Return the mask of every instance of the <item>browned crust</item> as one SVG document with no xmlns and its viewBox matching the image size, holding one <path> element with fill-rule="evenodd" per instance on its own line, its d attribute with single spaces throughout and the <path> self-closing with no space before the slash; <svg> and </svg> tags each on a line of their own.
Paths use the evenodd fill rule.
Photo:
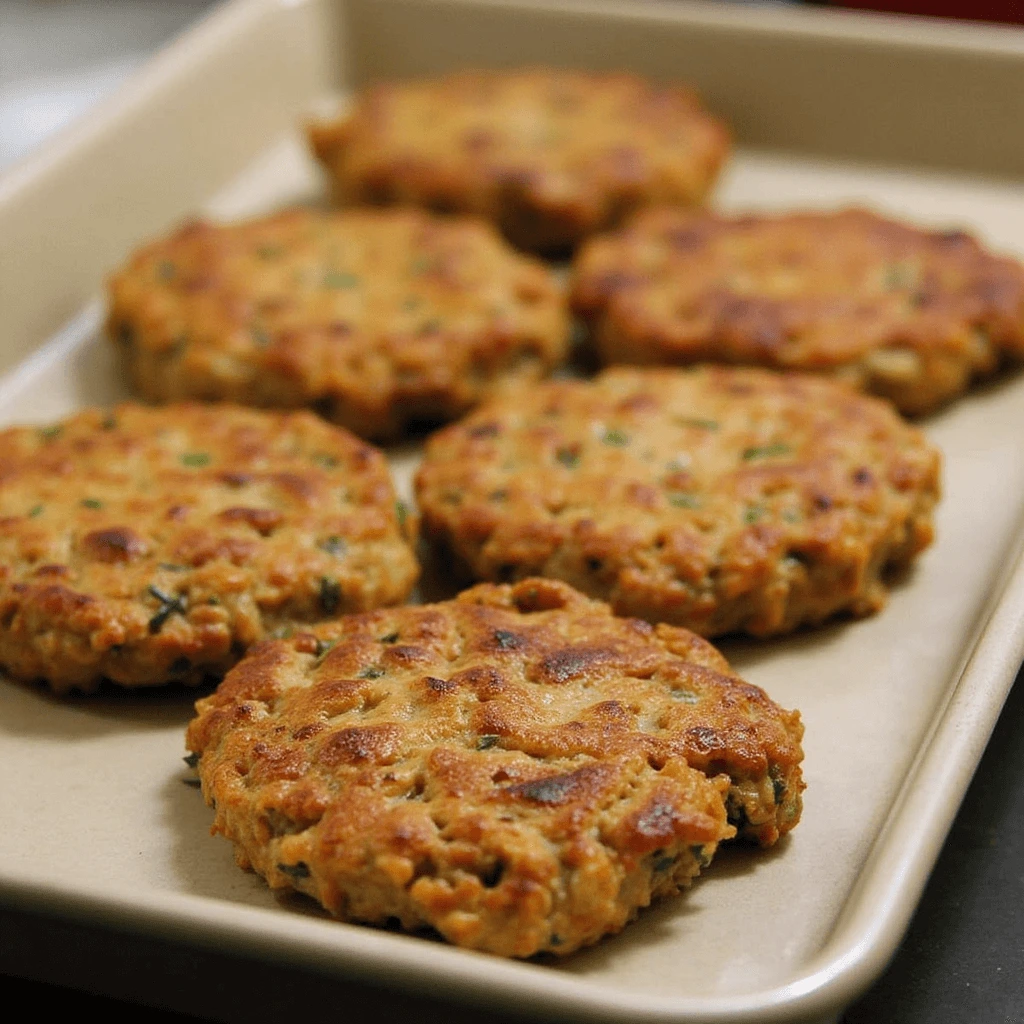
<svg viewBox="0 0 1024 1024">
<path fill-rule="evenodd" d="M 573 273 L 571 300 L 575 310 L 589 323 L 605 362 L 681 364 L 708 360 L 828 373 L 890 400 L 908 415 L 930 412 L 965 390 L 975 378 L 992 373 L 1002 361 L 1024 357 L 1024 268 L 1016 261 L 991 255 L 963 231 L 927 231 L 856 208 L 833 213 L 727 217 L 664 208 L 643 213 L 618 234 L 592 240 L 579 254 Z"/>
<path fill-rule="evenodd" d="M 15 678 L 46 680 L 55 691 L 94 689 L 104 677 L 125 686 L 151 686 L 173 681 L 195 683 L 234 664 L 247 646 L 277 631 L 403 600 L 419 572 L 410 544 L 415 540 L 416 520 L 400 524 L 385 458 L 368 444 L 308 413 L 278 414 L 221 406 L 176 405 L 155 410 L 126 403 L 111 411 L 86 410 L 53 427 L 13 427 L 0 433 L 0 665 Z"/>
<path fill-rule="evenodd" d="M 336 214 L 296 210 L 228 227 L 196 222 L 139 250 L 109 281 L 108 331 L 120 350 L 132 386 L 148 400 L 220 399 L 264 407 L 313 407 L 327 418 L 366 437 L 392 437 L 416 420 L 445 421 L 509 384 L 541 378 L 565 357 L 569 328 L 563 292 L 546 266 L 514 252 L 489 225 L 467 219 L 440 218 L 420 211 L 355 210 Z"/>
<path fill-rule="evenodd" d="M 511 956 L 569 952 L 620 928 L 654 897 L 675 892 L 708 863 L 718 842 L 731 836 L 723 795 L 748 836 L 768 844 L 797 823 L 801 806 L 801 720 L 734 675 L 716 649 L 685 630 L 614 618 L 608 608 L 553 580 L 528 580 L 513 586 L 479 586 L 446 603 L 356 615 L 288 640 L 260 644 L 197 709 L 186 743 L 197 756 L 206 799 L 216 810 L 214 829 L 234 842 L 238 862 L 261 873 L 274 888 L 297 888 L 341 918 L 380 923 L 393 919 L 409 930 L 428 925 L 456 944 Z"/>
<path fill-rule="evenodd" d="M 357 97 L 349 115 L 310 127 L 311 145 L 332 176 L 339 199 L 347 203 L 402 203 L 477 214 L 495 222 L 515 244 L 537 252 L 573 246 L 593 231 L 614 225 L 628 211 L 654 202 L 700 205 L 711 188 L 731 146 L 727 129 L 704 110 L 694 92 L 682 85 L 659 85 L 630 74 L 601 74 L 549 69 L 462 72 L 433 79 L 373 86 Z"/>
<path fill-rule="evenodd" d="M 780 634 L 844 611 L 866 615 L 886 601 L 888 575 L 911 562 L 932 540 L 932 510 L 939 494 L 940 456 L 919 431 L 902 422 L 889 405 L 822 378 L 745 368 L 705 367 L 687 370 L 612 369 L 590 382 L 554 382 L 489 405 L 431 437 L 415 483 L 427 537 L 448 548 L 479 579 L 500 580 L 542 575 L 563 579 L 595 597 L 609 600 L 618 613 L 682 625 L 708 636 L 740 631 L 762 636 Z"/>
</svg>

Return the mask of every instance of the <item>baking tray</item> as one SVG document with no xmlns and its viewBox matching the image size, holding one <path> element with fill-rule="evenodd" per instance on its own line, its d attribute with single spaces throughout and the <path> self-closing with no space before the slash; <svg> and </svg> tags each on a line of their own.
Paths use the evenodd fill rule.
<svg viewBox="0 0 1024 1024">
<path fill-rule="evenodd" d="M 806 723 L 806 810 L 798 830 L 771 852 L 726 849 L 687 895 L 651 908 L 624 932 L 561 962 L 508 962 L 412 937 L 330 921 L 307 903 L 273 896 L 258 878 L 235 869 L 228 842 L 208 836 L 211 814 L 184 780 L 182 735 L 194 694 L 120 693 L 58 701 L 36 687 L 0 684 L 0 771 L 4 780 L 4 828 L 0 835 L 0 901 L 14 906 L 185 943 L 550 1018 L 620 1021 L 783 1021 L 833 1014 L 872 982 L 897 946 L 1024 654 L 1024 568 L 1018 556 L 1024 515 L 1024 376 L 1007 373 L 924 424 L 945 455 L 945 497 L 938 514 L 938 539 L 879 616 L 801 633 L 785 641 L 723 644 L 737 669 L 784 705 L 800 707 Z M 123 398 L 112 353 L 99 337 L 101 277 L 137 243 L 198 210 L 230 218 L 322 196 L 324 186 L 295 129 L 299 116 L 368 78 L 435 72 L 452 66 L 539 63 L 626 69 L 693 80 L 736 128 L 740 149 L 717 194 L 723 208 L 830 206 L 855 201 L 929 224 L 971 227 L 997 248 L 1024 254 L 1024 42 L 1014 30 L 906 23 L 865 15 L 637 2 L 622 4 L 483 0 L 235 0 L 165 51 L 113 101 L 0 181 L 0 421 L 44 421 L 82 405 Z M 401 448 L 391 453 L 403 488 L 415 455 Z"/>
</svg>

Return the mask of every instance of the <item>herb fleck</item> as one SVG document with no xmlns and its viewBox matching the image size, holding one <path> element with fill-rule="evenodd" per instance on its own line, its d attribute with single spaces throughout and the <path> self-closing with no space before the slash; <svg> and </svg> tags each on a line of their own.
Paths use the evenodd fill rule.
<svg viewBox="0 0 1024 1024">
<path fill-rule="evenodd" d="M 331 555 L 338 556 L 344 553 L 347 549 L 347 545 L 343 537 L 332 535 L 318 542 L 318 547 Z"/>
<path fill-rule="evenodd" d="M 425 274 L 433 268 L 435 262 L 430 257 L 420 256 L 414 259 L 410 265 L 410 273 L 417 275 Z"/>
<path fill-rule="evenodd" d="M 282 255 L 283 251 L 282 246 L 271 244 L 263 244 L 256 247 L 256 253 L 259 258 L 266 260 L 274 259 Z"/>
<path fill-rule="evenodd" d="M 195 769 L 199 763 L 202 756 L 198 753 L 190 752 L 189 754 L 183 757 L 185 764 L 190 768 Z"/>
<path fill-rule="evenodd" d="M 294 879 L 305 879 L 309 877 L 311 873 L 307 863 L 300 861 L 292 865 L 281 863 L 277 864 L 277 869 L 282 873 Z"/>
<path fill-rule="evenodd" d="M 257 347 L 262 348 L 269 346 L 272 340 L 271 336 L 267 330 L 261 325 L 253 325 L 250 329 L 250 336 L 253 342 Z"/>
<path fill-rule="evenodd" d="M 189 467 L 200 468 L 209 465 L 211 457 L 208 453 L 202 452 L 186 452 L 179 457 L 182 464 Z"/>
<path fill-rule="evenodd" d="M 700 696 L 693 691 L 681 688 L 672 690 L 671 693 L 672 698 L 686 704 L 695 705 L 700 702 Z"/>
<path fill-rule="evenodd" d="M 173 279 L 176 274 L 176 268 L 173 262 L 165 260 L 159 263 L 157 269 L 157 273 L 160 279 L 165 281 Z"/>
<path fill-rule="evenodd" d="M 652 868 L 655 873 L 662 873 L 667 871 L 675 865 L 677 857 L 667 854 L 657 854 L 652 863 Z"/>
<path fill-rule="evenodd" d="M 84 507 L 91 509 L 101 509 L 103 505 L 102 501 L 92 498 L 81 499 L 80 504 Z"/>
<path fill-rule="evenodd" d="M 747 507 L 744 513 L 744 521 L 749 524 L 755 523 L 759 520 L 766 514 L 766 510 L 763 506 L 755 504 Z"/>
<path fill-rule="evenodd" d="M 575 468 L 579 465 L 580 459 L 579 453 L 570 448 L 559 448 L 556 453 L 557 460 L 563 465 L 570 469 Z"/>
<path fill-rule="evenodd" d="M 668 495 L 669 504 L 676 508 L 695 509 L 699 508 L 701 503 L 695 496 L 688 494 L 677 493 Z"/>
<path fill-rule="evenodd" d="M 399 631 L 393 631 L 380 638 L 380 642 L 386 644 L 392 644 L 397 642 L 399 638 Z"/>
<path fill-rule="evenodd" d="M 440 331 L 443 323 L 442 319 L 438 317 L 432 317 L 422 324 L 419 331 L 421 335 L 438 333 Z"/>
<path fill-rule="evenodd" d="M 700 844 L 695 844 L 690 847 L 691 853 L 697 861 L 699 865 L 702 869 L 707 867 L 711 864 L 712 857 L 705 846 Z"/>
<path fill-rule="evenodd" d="M 313 462 L 323 468 L 328 469 L 332 469 L 337 467 L 339 463 L 337 458 L 329 454 L 323 453 L 317 453 L 310 456 Z"/>
<path fill-rule="evenodd" d="M 767 458 L 791 454 L 793 449 L 788 445 L 784 443 L 774 443 L 766 446 L 755 446 L 747 448 L 743 451 L 742 458 L 747 461 L 764 458 Z"/>
<path fill-rule="evenodd" d="M 351 273 L 336 271 L 330 271 L 324 275 L 324 287 L 339 289 L 356 287 L 359 283 L 359 278 Z"/>
<path fill-rule="evenodd" d="M 386 672 L 378 666 L 368 666 L 360 671 L 357 675 L 357 678 L 366 679 L 376 679 L 382 677 Z"/>
<path fill-rule="evenodd" d="M 101 429 L 109 431 L 117 428 L 117 419 L 112 415 L 107 415 L 100 423 Z"/>
<path fill-rule="evenodd" d="M 48 442 L 57 438 L 61 433 L 63 429 L 63 425 L 55 425 L 47 427 L 40 428 L 38 432 L 41 439 Z"/>
<path fill-rule="evenodd" d="M 476 747 L 477 750 L 484 750 L 489 749 L 497 744 L 500 737 L 494 734 L 486 734 L 479 737 Z"/>
<path fill-rule="evenodd" d="M 43 512 L 44 508 L 43 504 L 37 504 L 30 509 L 26 515 L 30 518 L 34 518 L 38 516 Z"/>
<path fill-rule="evenodd" d="M 679 425 L 699 429 L 711 431 L 718 430 L 720 425 L 717 421 L 709 419 L 685 417 L 675 417 L 675 422 Z"/>
<path fill-rule="evenodd" d="M 187 610 L 186 595 L 171 596 L 155 586 L 150 585 L 147 592 L 161 603 L 156 614 L 149 620 L 148 627 L 150 633 L 155 634 L 159 633 L 163 625 L 171 615 L 176 613 L 184 616 Z"/>
<path fill-rule="evenodd" d="M 625 446 L 629 444 L 630 439 L 628 435 L 621 431 L 616 429 L 610 429 L 605 431 L 602 440 L 605 444 L 612 446 L 619 447 Z"/>
<path fill-rule="evenodd" d="M 516 633 L 505 630 L 494 630 L 493 637 L 499 649 L 504 650 L 513 650 L 521 648 L 524 644 L 524 638 Z"/>
<path fill-rule="evenodd" d="M 338 609 L 341 602 L 341 586 L 337 580 L 326 576 L 320 578 L 319 593 L 319 602 L 325 614 L 334 614 Z"/>
<path fill-rule="evenodd" d="M 404 527 L 408 517 L 408 508 L 405 502 L 401 500 L 397 500 L 395 503 L 395 511 L 399 526 Z"/>
<path fill-rule="evenodd" d="M 322 660 L 337 643 L 337 639 L 329 640 L 316 639 L 315 656 L 318 661 Z"/>
</svg>

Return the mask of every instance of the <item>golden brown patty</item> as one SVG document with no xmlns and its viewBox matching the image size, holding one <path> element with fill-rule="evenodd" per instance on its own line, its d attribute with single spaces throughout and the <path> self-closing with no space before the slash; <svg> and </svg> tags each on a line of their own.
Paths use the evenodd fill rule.
<svg viewBox="0 0 1024 1024">
<path fill-rule="evenodd" d="M 709 360 L 831 373 L 862 389 L 890 398 L 905 414 L 927 413 L 966 389 L 974 377 L 992 372 L 1003 359 L 1024 357 L 1024 266 L 990 254 L 962 231 L 926 231 L 859 210 L 767 216 L 727 217 L 660 208 L 640 215 L 620 233 L 592 240 L 580 253 L 573 274 L 572 303 L 590 324 L 605 362 L 678 364 Z"/>
<path fill-rule="evenodd" d="M 822 378 L 745 368 L 707 367 L 689 370 L 612 369 L 590 382 L 553 382 L 482 409 L 430 438 L 416 485 L 426 533 L 466 564 L 475 578 L 497 580 L 542 575 L 563 579 L 591 595 L 610 601 L 617 613 L 679 624 L 709 636 L 741 630 L 760 636 L 781 633 L 845 610 L 863 615 L 885 604 L 887 571 L 908 564 L 932 539 L 932 508 L 938 497 L 940 456 L 919 431 L 903 423 L 889 405 Z"/>
<path fill-rule="evenodd" d="M 450 420 L 504 384 L 538 378 L 562 360 L 567 347 L 568 319 L 562 291 L 544 265 L 515 253 L 487 224 L 466 219 L 445 219 L 415 210 L 360 210 L 334 214 L 297 210 L 234 226 L 194 224 L 140 250 L 110 282 L 109 330 L 121 349 L 132 384 L 146 399 L 159 401 L 186 397 L 227 400 L 268 407 L 315 407 L 322 415 L 367 437 L 392 436 L 413 420 Z"/>
<path fill-rule="evenodd" d="M 56 691 L 95 689 L 104 676 L 124 686 L 149 686 L 174 681 L 193 682 L 228 669 L 248 645 L 277 631 L 403 600 L 419 571 L 409 543 L 415 536 L 415 521 L 401 523 L 386 465 L 379 451 L 308 413 L 274 414 L 229 407 L 182 405 L 153 409 L 126 404 L 111 411 L 86 410 L 55 426 L 13 428 L 0 432 L 0 666 L 17 678 L 47 680 Z"/>
<path fill-rule="evenodd" d="M 553 580 L 529 580 L 510 587 L 481 585 L 446 603 L 363 614 L 255 648 L 213 695 L 200 701 L 186 741 L 196 755 L 206 801 L 216 808 L 214 830 L 234 841 L 238 863 L 255 869 L 275 888 L 292 888 L 312 896 L 340 918 L 379 923 L 394 920 L 409 930 L 428 925 L 456 944 L 511 956 L 568 952 L 618 930 L 654 897 L 674 893 L 707 865 L 719 841 L 732 836 L 722 795 L 746 834 L 768 844 L 797 823 L 801 807 L 801 725 L 798 713 L 780 710 L 761 690 L 738 679 L 715 648 L 683 629 L 613 618 L 608 608 Z"/>
<path fill-rule="evenodd" d="M 344 202 L 403 203 L 479 214 L 495 222 L 516 245 L 546 251 L 574 245 L 591 232 L 612 225 L 629 209 L 655 202 L 701 204 L 729 150 L 728 131 L 704 110 L 694 93 L 686 87 L 657 85 L 632 75 L 536 70 L 462 72 L 435 79 L 378 85 L 359 95 L 349 116 L 311 128 L 312 146 L 333 177 L 339 198 Z"/>
</svg>

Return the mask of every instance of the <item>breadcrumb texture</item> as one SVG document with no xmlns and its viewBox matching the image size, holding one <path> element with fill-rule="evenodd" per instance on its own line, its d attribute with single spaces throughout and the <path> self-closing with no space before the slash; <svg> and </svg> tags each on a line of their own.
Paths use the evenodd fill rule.
<svg viewBox="0 0 1024 1024">
<path fill-rule="evenodd" d="M 434 929 L 454 944 L 502 955 L 565 954 L 620 929 L 654 898 L 675 893 L 709 863 L 718 843 L 735 835 L 725 809 L 749 837 L 767 844 L 795 825 L 801 810 L 801 725 L 798 713 L 780 710 L 761 690 L 738 679 L 712 645 L 683 629 L 615 618 L 607 608 L 555 580 L 525 580 L 513 586 L 479 585 L 448 602 L 355 615 L 292 638 L 259 644 L 226 678 L 215 694 L 201 700 L 187 734 L 208 803 L 215 807 L 215 831 L 234 841 L 237 862 L 262 874 L 272 887 L 307 893 L 340 919 Z"/>
<path fill-rule="evenodd" d="M 974 379 L 994 372 L 1001 363 L 1024 358 L 1024 267 L 1017 261 L 992 255 L 964 231 L 927 231 L 856 208 L 833 213 L 729 217 L 664 208 L 642 213 L 621 232 L 592 240 L 580 253 L 573 272 L 572 305 L 590 326 L 602 359 L 609 363 L 672 364 L 712 361 L 814 371 L 834 375 L 863 390 L 887 397 L 906 414 L 927 414 L 966 390 Z"/>
<path fill-rule="evenodd" d="M 394 437 L 413 421 L 448 421 L 508 384 L 538 379 L 563 360 L 568 345 L 569 321 L 563 289 L 543 264 L 514 252 L 489 224 L 466 218 L 442 218 L 418 210 L 363 210 L 334 213 L 300 209 L 228 227 L 196 222 L 139 250 L 109 281 L 108 331 L 120 351 L 132 385 L 146 400 L 221 399 L 256 406 L 294 408 L 310 406 L 326 418 L 371 439 Z"/>
<path fill-rule="evenodd" d="M 540 575 L 563 579 L 589 594 L 609 601 L 617 613 L 681 625 L 707 636 L 743 631 L 760 636 L 780 634 L 844 611 L 862 616 L 885 604 L 888 580 L 933 540 L 932 511 L 939 495 L 940 453 L 885 403 L 823 378 L 755 369 L 708 366 L 691 370 L 611 368 L 592 382 L 554 382 L 488 406 L 431 437 L 415 483 L 426 535 L 467 567 L 474 578 L 497 581 Z"/>
<path fill-rule="evenodd" d="M 0 432 L 0 664 L 14 678 L 46 680 L 55 691 L 94 690 L 104 678 L 128 687 L 178 682 L 197 683 L 207 674 L 222 675 L 250 644 L 280 630 L 404 600 L 419 574 L 412 548 L 417 524 L 411 517 L 401 525 L 384 456 L 366 443 L 308 413 L 269 413 L 224 406 L 174 405 L 156 409 L 127 404 L 110 411 L 86 410 L 53 427 L 15 427 Z"/>
<path fill-rule="evenodd" d="M 542 251 L 569 248 L 596 230 L 614 225 L 626 212 L 650 203 L 701 204 L 714 183 L 731 145 L 726 127 L 706 112 L 694 92 L 684 86 L 656 84 L 631 74 L 598 74 L 548 69 L 462 72 L 438 78 L 373 86 L 357 97 L 348 116 L 311 127 L 312 147 L 332 176 L 339 199 L 348 203 L 402 203 L 478 214 L 498 224 L 509 239 L 521 247 Z"/>
</svg>

